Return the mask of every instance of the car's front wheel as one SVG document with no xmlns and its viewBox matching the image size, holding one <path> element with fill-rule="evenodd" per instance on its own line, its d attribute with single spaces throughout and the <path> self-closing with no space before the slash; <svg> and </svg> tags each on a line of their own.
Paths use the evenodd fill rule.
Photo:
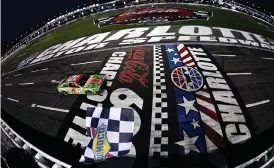
<svg viewBox="0 0 274 168">
<path fill-rule="evenodd" d="M 64 95 L 68 95 L 69 94 L 65 91 L 60 92 Z"/>
</svg>

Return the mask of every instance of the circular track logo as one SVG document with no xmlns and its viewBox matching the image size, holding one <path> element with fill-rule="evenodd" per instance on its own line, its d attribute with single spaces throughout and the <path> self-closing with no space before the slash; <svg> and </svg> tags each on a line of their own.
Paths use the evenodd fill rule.
<svg viewBox="0 0 274 168">
<path fill-rule="evenodd" d="M 203 87 L 203 78 L 201 74 L 197 69 L 190 67 L 178 67 L 174 69 L 171 74 L 171 78 L 174 85 L 183 90 L 186 91 L 190 92 L 197 91 Z"/>
<path fill-rule="evenodd" d="M 119 14 L 114 16 L 106 17 L 94 20 L 94 24 L 96 24 L 100 27 L 116 24 L 141 24 L 154 23 L 152 24 L 159 23 L 164 23 L 172 21 L 184 20 L 193 19 L 198 19 L 207 20 L 212 16 L 212 12 L 198 11 L 182 8 L 164 7 L 149 7 L 145 8 L 137 9 L 132 9 Z"/>
</svg>

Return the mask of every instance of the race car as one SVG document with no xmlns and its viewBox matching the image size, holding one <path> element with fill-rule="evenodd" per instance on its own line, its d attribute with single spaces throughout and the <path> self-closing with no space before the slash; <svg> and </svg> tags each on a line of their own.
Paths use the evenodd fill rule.
<svg viewBox="0 0 274 168">
<path fill-rule="evenodd" d="M 80 74 L 78 75 L 73 75 L 69 77 L 64 79 L 59 83 L 57 88 L 58 92 L 59 92 L 65 95 L 72 94 L 85 94 L 94 95 L 101 94 L 103 90 L 103 86 L 105 82 L 105 78 L 103 76 L 96 74 L 92 75 L 84 74 Z"/>
</svg>

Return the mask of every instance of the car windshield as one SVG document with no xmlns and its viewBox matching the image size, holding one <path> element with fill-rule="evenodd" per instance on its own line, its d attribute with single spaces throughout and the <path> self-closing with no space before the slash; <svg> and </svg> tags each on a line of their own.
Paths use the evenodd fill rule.
<svg viewBox="0 0 274 168">
<path fill-rule="evenodd" d="M 82 77 L 77 83 L 78 84 L 81 86 L 84 86 L 86 82 L 89 78 L 91 76 L 84 74 Z"/>
</svg>

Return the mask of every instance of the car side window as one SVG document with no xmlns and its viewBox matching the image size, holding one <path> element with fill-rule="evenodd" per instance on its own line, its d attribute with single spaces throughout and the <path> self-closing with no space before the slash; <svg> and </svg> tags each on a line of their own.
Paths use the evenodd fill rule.
<svg viewBox="0 0 274 168">
<path fill-rule="evenodd" d="M 64 83 L 66 84 L 63 84 L 63 87 L 69 87 L 68 83 Z"/>
<path fill-rule="evenodd" d="M 74 83 L 69 83 L 69 87 L 76 87 Z"/>
</svg>

